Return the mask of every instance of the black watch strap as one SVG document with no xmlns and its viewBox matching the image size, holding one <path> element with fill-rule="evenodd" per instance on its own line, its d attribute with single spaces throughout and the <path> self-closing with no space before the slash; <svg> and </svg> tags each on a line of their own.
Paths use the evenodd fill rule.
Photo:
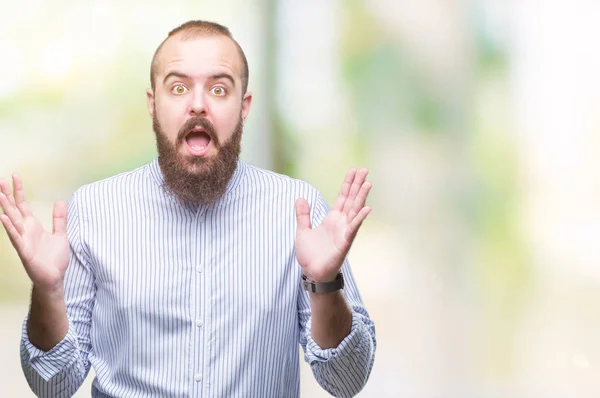
<svg viewBox="0 0 600 398">
<path fill-rule="evenodd" d="M 302 283 L 305 290 L 314 293 L 328 293 L 343 289 L 344 285 L 344 281 L 342 273 L 340 272 L 333 281 L 325 282 L 321 283 L 308 280 L 305 275 L 302 275 Z"/>
</svg>

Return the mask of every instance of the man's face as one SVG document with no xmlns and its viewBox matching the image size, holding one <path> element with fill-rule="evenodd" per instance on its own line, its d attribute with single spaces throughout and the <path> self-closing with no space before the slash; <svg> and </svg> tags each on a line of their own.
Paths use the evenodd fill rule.
<svg viewBox="0 0 600 398">
<path fill-rule="evenodd" d="M 183 41 L 177 35 L 165 42 L 158 55 L 154 90 L 147 90 L 148 105 L 157 139 L 160 163 L 167 184 L 183 201 L 206 204 L 215 200 L 214 196 L 223 193 L 235 167 L 239 153 L 239 145 L 243 123 L 249 112 L 252 97 L 250 93 L 242 94 L 242 64 L 237 48 L 231 39 L 223 36 L 204 36 Z M 195 192 L 177 192 L 185 188 L 199 191 Z M 208 197 L 204 197 L 203 191 L 207 191 Z"/>
</svg>

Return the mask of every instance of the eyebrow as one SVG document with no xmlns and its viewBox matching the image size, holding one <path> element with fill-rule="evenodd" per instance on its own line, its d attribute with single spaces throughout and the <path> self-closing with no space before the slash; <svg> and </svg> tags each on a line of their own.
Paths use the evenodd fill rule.
<svg viewBox="0 0 600 398">
<path fill-rule="evenodd" d="M 167 74 L 163 80 L 163 84 L 165 84 L 166 83 L 168 79 L 175 77 L 184 80 L 188 80 L 192 79 L 187 75 L 183 73 L 174 71 L 176 72 L 171 72 Z"/>
<path fill-rule="evenodd" d="M 175 71 L 167 74 L 163 80 L 163 84 L 165 84 L 166 83 L 168 79 L 175 77 L 184 80 L 189 80 L 193 79 L 189 76 L 185 74 L 180 72 Z M 229 74 L 227 73 L 219 73 L 221 74 L 216 74 L 209 77 L 209 80 L 212 80 L 225 79 L 230 81 L 232 86 L 235 87 L 235 81 L 233 77 Z"/>
<path fill-rule="evenodd" d="M 230 74 L 226 73 L 219 73 L 221 74 L 216 74 L 209 77 L 209 80 L 214 80 L 225 79 L 230 81 L 232 86 L 235 87 L 235 83 L 234 79 Z"/>
</svg>

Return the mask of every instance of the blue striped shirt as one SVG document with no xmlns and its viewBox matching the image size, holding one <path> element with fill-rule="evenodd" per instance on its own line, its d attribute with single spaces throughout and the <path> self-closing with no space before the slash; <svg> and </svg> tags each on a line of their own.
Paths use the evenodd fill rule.
<svg viewBox="0 0 600 398">
<path fill-rule="evenodd" d="M 33 391 L 40 397 L 69 397 L 75 393 L 93 365 L 96 374 L 91 397 L 299 397 L 299 345 L 320 385 L 336 397 L 354 396 L 366 383 L 373 365 L 376 342 L 374 325 L 363 305 L 348 263 L 343 264 L 345 283 L 344 295 L 353 312 L 351 333 L 335 348 L 322 350 L 311 337 L 310 297 L 301 287 L 301 269 L 295 257 L 295 200 L 302 197 L 309 201 L 313 226 L 317 226 L 330 209 L 318 191 L 307 183 L 249 165 L 240 161 L 223 197 L 210 206 L 183 206 L 165 187 L 158 162 L 155 158 L 149 165 L 79 188 L 69 201 L 67 232 L 71 248 L 70 264 L 65 277 L 65 298 L 69 323 L 68 333 L 62 341 L 47 352 L 36 349 L 28 339 L 25 319 L 22 332 L 21 361 L 26 378 Z"/>
</svg>

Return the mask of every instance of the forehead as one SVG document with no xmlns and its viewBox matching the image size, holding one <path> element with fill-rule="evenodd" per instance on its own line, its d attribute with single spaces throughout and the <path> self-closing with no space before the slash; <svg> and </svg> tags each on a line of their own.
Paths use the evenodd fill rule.
<svg viewBox="0 0 600 398">
<path fill-rule="evenodd" d="M 160 50 L 156 60 L 157 64 L 156 73 L 159 78 L 175 70 L 188 74 L 195 77 L 200 77 L 206 74 L 216 73 L 225 71 L 233 74 L 236 79 L 239 79 L 241 75 L 241 60 L 236 45 L 230 38 L 220 35 L 200 36 L 183 40 L 177 35 L 166 40 Z"/>
</svg>

